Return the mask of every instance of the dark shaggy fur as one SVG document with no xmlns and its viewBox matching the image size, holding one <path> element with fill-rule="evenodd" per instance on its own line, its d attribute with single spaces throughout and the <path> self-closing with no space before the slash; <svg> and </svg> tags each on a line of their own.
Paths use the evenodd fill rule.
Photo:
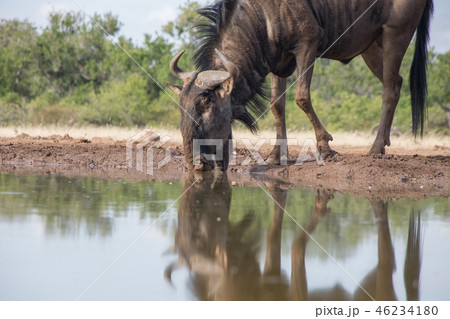
<svg viewBox="0 0 450 319">
<path fill-rule="evenodd" d="M 201 16 L 209 20 L 209 23 L 202 23 L 195 26 L 199 40 L 198 42 L 199 48 L 195 54 L 195 58 L 197 67 L 201 72 L 209 69 L 215 56 L 214 48 L 216 47 L 218 39 L 221 33 L 226 27 L 230 20 L 235 8 L 236 0 L 221 0 L 221 1 L 201 9 L 198 12 Z"/>
<path fill-rule="evenodd" d="M 221 35 L 230 24 L 236 6 L 237 0 L 221 0 L 216 3 L 198 10 L 198 13 L 209 21 L 195 26 L 196 31 L 199 39 L 197 44 L 199 48 L 195 54 L 196 65 L 199 71 L 204 71 L 216 68 L 214 64 L 216 56 L 214 49 L 217 48 Z M 234 119 L 239 121 L 248 127 L 254 133 L 259 130 L 256 122 L 255 124 L 255 117 L 258 118 L 265 113 L 267 108 L 266 101 L 268 98 L 267 88 L 261 83 L 253 83 L 255 85 L 250 96 L 243 96 L 239 90 L 234 90 L 232 94 L 233 105 L 244 105 L 254 114 L 238 112 L 238 114 L 233 113 Z M 257 30 L 251 29 L 247 32 L 254 32 L 256 37 Z M 240 70 L 242 74 L 249 70 Z"/>
</svg>

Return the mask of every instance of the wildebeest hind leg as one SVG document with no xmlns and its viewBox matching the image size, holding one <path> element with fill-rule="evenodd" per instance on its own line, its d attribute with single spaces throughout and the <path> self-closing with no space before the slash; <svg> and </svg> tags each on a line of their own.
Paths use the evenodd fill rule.
<svg viewBox="0 0 450 319">
<path fill-rule="evenodd" d="M 298 54 L 297 59 L 298 79 L 296 91 L 296 104 L 305 112 L 313 126 L 317 142 L 318 149 L 323 158 L 332 157 L 336 152 L 330 148 L 328 143 L 333 140 L 332 136 L 325 129 L 316 115 L 312 106 L 310 95 L 310 87 L 313 71 L 313 67 L 315 59 L 313 52 L 306 52 L 306 54 Z"/>
<path fill-rule="evenodd" d="M 281 157 L 288 155 L 287 150 L 287 140 L 285 117 L 285 102 L 286 78 L 281 78 L 271 73 L 270 75 L 271 85 L 271 101 L 270 106 L 276 122 L 276 144 L 267 159 L 267 163 L 279 165 Z"/>
<path fill-rule="evenodd" d="M 383 82 L 383 51 L 379 41 L 377 40 L 373 42 L 369 48 L 363 53 L 361 55 L 367 65 L 374 75 L 379 79 L 382 84 Z M 381 40 L 381 36 L 380 39 L 378 39 Z"/>
<path fill-rule="evenodd" d="M 384 154 L 385 150 L 385 146 L 390 146 L 390 132 L 396 107 L 400 96 L 400 92 L 402 85 L 403 79 L 399 74 L 400 67 L 405 53 L 410 41 L 410 37 L 406 37 L 397 30 L 384 27 L 382 38 L 382 62 L 381 60 L 382 71 L 381 75 L 384 89 L 383 94 L 382 111 L 380 123 L 376 138 L 370 150 L 370 154 Z M 380 74 L 374 74 L 380 78 Z M 365 60 L 368 61 L 366 54 Z M 376 68 L 380 68 L 379 64 Z"/>
</svg>

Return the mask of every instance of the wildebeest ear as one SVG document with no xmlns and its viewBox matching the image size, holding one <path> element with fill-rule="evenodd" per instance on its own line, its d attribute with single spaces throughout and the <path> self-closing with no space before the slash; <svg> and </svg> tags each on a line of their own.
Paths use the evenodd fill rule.
<svg viewBox="0 0 450 319">
<path fill-rule="evenodd" d="M 233 63 L 226 57 L 216 48 L 215 51 L 217 55 L 218 55 L 229 75 L 229 78 L 221 83 L 218 94 L 222 97 L 220 98 L 224 98 L 231 94 L 234 84 L 235 81 L 238 77 L 240 72 L 239 71 L 238 67 Z"/>
<path fill-rule="evenodd" d="M 175 94 L 180 95 L 180 94 L 182 90 L 182 86 L 174 85 L 167 83 L 166 84 Z"/>
<path fill-rule="evenodd" d="M 221 84 L 218 88 L 217 91 L 220 97 L 223 99 L 230 95 L 233 89 L 234 83 L 234 79 L 230 77 L 223 82 Z"/>
</svg>

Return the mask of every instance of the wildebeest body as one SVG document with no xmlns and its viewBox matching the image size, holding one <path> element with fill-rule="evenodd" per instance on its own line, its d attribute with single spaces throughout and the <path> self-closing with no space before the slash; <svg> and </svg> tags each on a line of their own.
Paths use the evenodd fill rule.
<svg viewBox="0 0 450 319">
<path fill-rule="evenodd" d="M 384 145 L 390 145 L 390 131 L 403 80 L 399 74 L 400 65 L 407 48 L 417 28 L 416 52 L 411 72 L 413 132 L 417 133 L 419 126 L 422 133 L 426 90 L 426 58 L 429 21 L 433 7 L 432 0 L 242 0 L 224 0 L 200 10 L 200 14 L 211 21 L 199 26 L 201 43 L 196 55 L 197 66 L 200 71 L 225 70 L 224 62 L 216 53 L 217 48 L 239 71 L 239 76 L 233 80 L 233 88 L 228 99 L 217 101 L 213 104 L 220 108 L 232 108 L 232 120 L 240 120 L 252 130 L 256 130 L 256 120 L 248 113 L 247 108 L 260 115 L 264 108 L 259 98 L 263 93 L 262 86 L 267 75 L 271 75 L 271 109 L 275 117 L 277 133 L 277 145 L 268 160 L 277 164 L 283 154 L 283 144 L 287 138 L 285 120 L 285 100 L 286 78 L 297 69 L 296 102 L 309 118 L 314 128 L 319 150 L 324 157 L 335 154 L 327 143 L 333 139 L 319 121 L 312 107 L 310 96 L 310 86 L 315 59 L 320 57 L 332 59 L 347 63 L 353 58 L 361 54 L 367 65 L 384 86 L 382 113 L 378 134 L 370 153 L 384 153 Z M 182 107 L 188 112 L 195 104 L 187 87 L 196 81 L 196 75 L 191 75 L 179 91 L 183 100 Z M 192 119 L 186 118 L 181 125 L 190 125 L 194 131 L 201 128 L 202 124 L 193 125 Z M 224 132 L 223 140 L 231 135 L 231 130 Z M 221 119 L 220 123 L 228 124 L 228 119 Z M 185 141 L 193 138 L 184 134 Z"/>
</svg>

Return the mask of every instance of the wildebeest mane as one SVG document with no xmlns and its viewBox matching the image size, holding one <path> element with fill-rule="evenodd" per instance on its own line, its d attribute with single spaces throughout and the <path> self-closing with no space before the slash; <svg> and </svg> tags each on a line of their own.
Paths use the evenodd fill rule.
<svg viewBox="0 0 450 319">
<path fill-rule="evenodd" d="M 209 70 L 215 67 L 214 62 L 216 58 L 215 48 L 218 48 L 221 35 L 230 25 L 238 0 L 221 0 L 197 11 L 204 18 L 202 22 L 198 23 L 195 27 L 198 40 L 197 45 L 198 49 L 194 56 L 197 68 L 201 71 Z M 250 96 L 243 96 L 242 92 L 234 90 L 232 94 L 233 103 L 238 103 L 245 106 L 254 114 L 240 112 L 234 119 L 240 121 L 245 125 L 253 132 L 258 131 L 258 127 L 255 121 L 255 117 L 258 118 L 266 113 L 267 90 L 264 85 L 257 85 L 256 87 L 252 87 Z M 240 70 L 242 74 L 250 73 L 254 70 Z M 250 32 L 254 31 L 257 37 L 257 30 L 246 30 Z M 243 54 L 238 51 L 237 55 Z"/>
<path fill-rule="evenodd" d="M 198 13 L 207 20 L 194 26 L 197 32 L 199 49 L 195 54 L 195 58 L 197 67 L 200 71 L 205 71 L 210 68 L 215 54 L 214 49 L 220 36 L 220 34 L 226 27 L 230 21 L 237 1 L 235 0 L 221 0 L 215 3 L 200 9 Z"/>
</svg>

